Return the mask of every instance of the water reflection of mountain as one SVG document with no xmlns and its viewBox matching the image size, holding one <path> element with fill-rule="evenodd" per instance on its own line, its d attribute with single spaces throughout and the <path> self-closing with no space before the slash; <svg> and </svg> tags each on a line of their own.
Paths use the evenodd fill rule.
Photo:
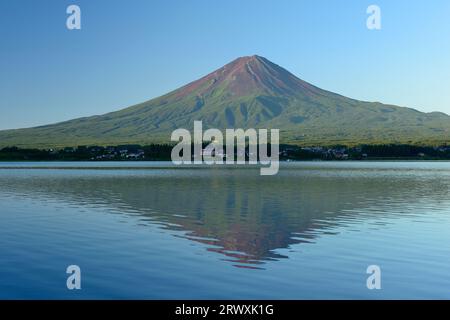
<svg viewBox="0 0 450 320">
<path fill-rule="evenodd" d="M 420 172 L 405 172 L 393 179 L 389 178 L 394 172 L 386 174 L 374 171 L 344 171 L 284 170 L 276 177 L 260 177 L 257 170 L 219 170 L 193 170 L 134 170 L 128 171 L 62 170 L 34 170 L 27 176 L 21 172 L 18 177 L 1 178 L 0 191 L 22 197 L 62 201 L 71 205 L 93 207 L 109 207 L 115 212 L 138 214 L 142 223 L 162 223 L 165 228 L 186 231 L 185 238 L 208 244 L 208 250 L 219 252 L 239 266 L 256 266 L 266 260 L 286 258 L 275 250 L 303 242 L 313 242 L 319 234 L 336 232 L 338 225 L 386 214 L 381 209 L 386 203 L 399 209 L 389 215 L 411 214 L 408 210 L 408 203 L 420 201 L 422 197 L 433 198 L 437 201 L 447 201 L 449 186 L 445 179 L 437 180 L 435 175 L 440 173 Z"/>
</svg>

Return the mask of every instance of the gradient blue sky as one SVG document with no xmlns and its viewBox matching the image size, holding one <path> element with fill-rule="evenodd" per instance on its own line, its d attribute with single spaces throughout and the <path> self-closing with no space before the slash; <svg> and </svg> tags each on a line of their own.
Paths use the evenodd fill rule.
<svg viewBox="0 0 450 320">
<path fill-rule="evenodd" d="M 240 56 L 258 54 L 284 67 L 306 81 L 323 88 L 357 99 L 382 102 L 417 108 L 422 111 L 442 111 L 450 114 L 450 0 L 419 1 L 349 0 L 345 1 L 230 0 L 217 1 L 207 0 L 136 0 L 130 1 L 108 0 L 2 0 L 0 4 L 0 129 L 24 127 L 51 123 L 78 117 L 104 113 L 132 105 L 163 94 L 200 77 Z M 371 31 L 366 28 L 366 9 L 371 4 L 380 5 L 382 12 L 382 31 Z M 66 30 L 66 7 L 71 4 L 80 5 L 82 12 L 82 30 Z"/>
</svg>

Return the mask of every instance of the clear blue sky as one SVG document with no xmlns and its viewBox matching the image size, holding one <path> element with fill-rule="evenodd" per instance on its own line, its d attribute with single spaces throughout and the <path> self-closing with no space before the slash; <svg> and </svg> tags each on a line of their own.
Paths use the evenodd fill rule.
<svg viewBox="0 0 450 320">
<path fill-rule="evenodd" d="M 0 129 L 24 127 L 51 123 L 78 117 L 104 113 L 132 105 L 163 94 L 204 75 L 240 56 L 258 54 L 284 67 L 301 78 L 325 89 L 358 99 L 410 106 L 426 112 L 436 110 L 450 113 L 450 0 L 419 1 L 349 0 L 345 1 L 257 0 L 135 0 L 131 1 L 109 0 L 3 0 L 0 4 Z M 382 30 L 372 32 L 366 28 L 366 9 L 371 4 L 380 5 L 382 12 Z M 71 4 L 80 5 L 82 13 L 82 29 L 70 31 L 66 27 L 66 7 Z"/>
</svg>

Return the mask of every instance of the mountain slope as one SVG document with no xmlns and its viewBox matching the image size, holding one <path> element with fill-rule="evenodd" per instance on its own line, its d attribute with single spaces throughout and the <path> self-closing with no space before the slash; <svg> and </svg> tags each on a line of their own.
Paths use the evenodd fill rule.
<svg viewBox="0 0 450 320">
<path fill-rule="evenodd" d="M 132 143 L 147 144 L 153 142 L 169 142 L 171 132 L 178 128 L 192 129 L 194 120 L 203 120 L 204 127 L 227 128 L 279 128 L 282 142 L 299 144 L 362 143 L 424 143 L 428 142 L 441 143 L 450 141 L 450 117 L 442 113 L 423 113 L 413 109 L 355 100 L 318 88 L 298 78 L 279 66 L 262 57 L 252 56 L 239 58 L 208 75 L 200 79 L 158 98 L 118 111 L 102 115 L 78 119 L 34 128 L 0 131 L 0 146 L 39 147 L 58 147 L 90 144 L 109 145 Z"/>
</svg>

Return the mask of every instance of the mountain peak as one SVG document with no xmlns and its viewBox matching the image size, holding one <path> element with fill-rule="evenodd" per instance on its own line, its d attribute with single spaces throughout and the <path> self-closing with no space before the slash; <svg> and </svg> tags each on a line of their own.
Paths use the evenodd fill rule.
<svg viewBox="0 0 450 320">
<path fill-rule="evenodd" d="M 245 56 L 239 57 L 233 61 L 238 61 L 242 63 L 248 63 L 253 61 L 256 62 L 261 62 L 262 59 L 268 60 L 263 57 L 256 55 L 253 55 L 249 56 Z"/>
<path fill-rule="evenodd" d="M 301 80 L 288 71 L 265 58 L 258 55 L 243 56 L 236 59 L 202 78 L 187 85 L 175 92 L 177 97 L 183 97 L 187 95 L 194 94 L 201 96 L 209 96 L 219 89 L 235 97 L 246 96 L 267 95 L 271 96 L 276 95 L 291 95 L 304 94 L 309 95 L 319 93 L 317 88 Z"/>
</svg>

